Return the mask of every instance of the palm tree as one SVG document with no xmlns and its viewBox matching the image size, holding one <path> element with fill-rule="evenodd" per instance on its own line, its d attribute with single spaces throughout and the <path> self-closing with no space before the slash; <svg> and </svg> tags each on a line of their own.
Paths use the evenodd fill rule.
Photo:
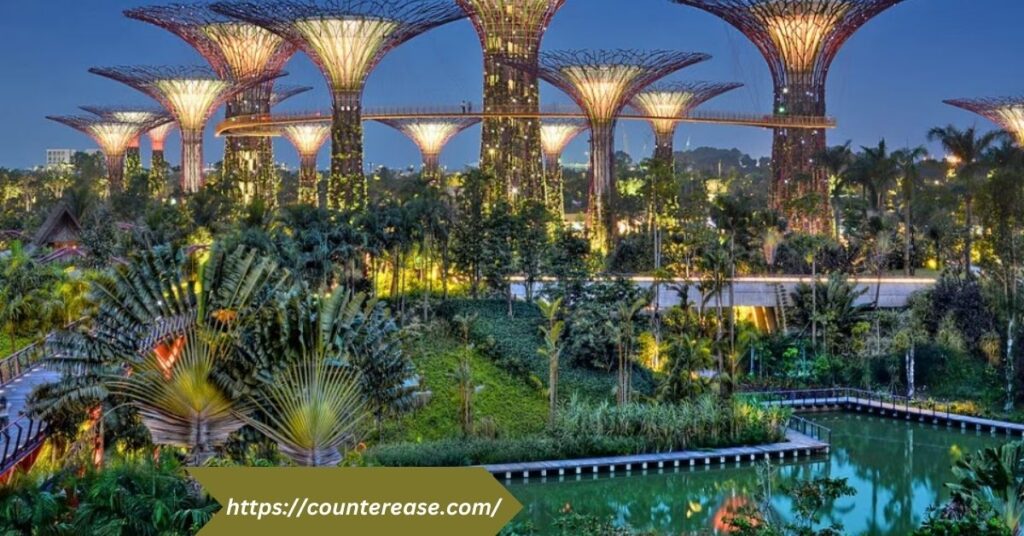
<svg viewBox="0 0 1024 536">
<path fill-rule="evenodd" d="M 848 141 L 844 144 L 826 148 L 815 157 L 816 161 L 826 170 L 830 182 L 834 223 L 834 237 L 838 240 L 842 238 L 842 207 L 841 200 L 843 191 L 849 181 L 849 172 L 854 160 L 854 156 L 850 146 L 852 142 Z"/>
<path fill-rule="evenodd" d="M 538 350 L 541 356 L 547 358 L 549 366 L 549 409 L 550 423 L 554 424 L 557 416 L 558 400 L 559 361 L 562 351 L 561 337 L 565 326 L 564 320 L 559 319 L 562 303 L 562 298 L 558 298 L 551 302 L 541 300 L 538 304 L 547 325 L 540 328 L 544 338 L 544 346 Z"/>
<path fill-rule="evenodd" d="M 621 301 L 618 305 L 615 317 L 616 324 L 613 328 L 616 338 L 616 347 L 618 358 L 618 405 L 623 406 L 631 402 L 631 394 L 632 382 L 631 377 L 635 341 L 635 320 L 638 313 L 651 302 L 651 296 L 648 292 L 631 302 Z"/>
<path fill-rule="evenodd" d="M 870 209 L 873 214 L 878 215 L 885 208 L 887 194 L 891 186 L 896 183 L 899 173 L 896 161 L 890 153 L 885 140 L 881 140 L 876 147 L 863 147 L 852 167 L 851 171 L 853 178 L 865 188 L 869 195 L 868 200 Z"/>
<path fill-rule="evenodd" d="M 912 261 L 912 251 L 914 234 L 913 219 L 913 206 L 916 190 L 920 187 L 921 177 L 917 163 L 919 159 L 927 155 L 927 150 L 923 147 L 910 148 L 894 152 L 893 157 L 901 171 L 900 176 L 900 190 L 903 206 L 904 234 L 904 269 L 907 276 L 914 275 L 915 268 Z"/>
<path fill-rule="evenodd" d="M 979 135 L 974 127 L 961 130 L 952 124 L 945 127 L 935 127 L 928 131 L 928 141 L 938 141 L 945 150 L 952 165 L 956 181 L 955 188 L 964 200 L 965 226 L 964 266 L 967 274 L 971 274 L 974 220 L 973 215 L 975 196 L 986 175 L 986 166 L 983 156 L 1005 133 L 994 131 Z"/>
</svg>

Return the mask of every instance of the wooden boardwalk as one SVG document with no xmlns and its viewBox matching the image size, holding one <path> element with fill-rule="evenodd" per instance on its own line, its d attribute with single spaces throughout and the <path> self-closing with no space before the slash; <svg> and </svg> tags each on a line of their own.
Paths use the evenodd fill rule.
<svg viewBox="0 0 1024 536">
<path fill-rule="evenodd" d="M 45 365 L 37 364 L 0 387 L 0 396 L 6 397 L 7 401 L 10 424 L 0 435 L 0 455 L 4 456 L 6 465 L 17 463 L 18 459 L 6 460 L 8 454 L 16 453 L 29 443 L 39 438 L 28 432 L 41 424 L 37 421 L 32 421 L 24 414 L 27 398 L 37 386 L 58 381 L 60 377 L 59 373 L 47 369 Z M 25 451 L 18 454 L 25 455 Z"/>
<path fill-rule="evenodd" d="M 761 403 L 787 406 L 799 411 L 832 411 L 836 410 L 871 413 L 890 418 L 912 420 L 981 431 L 1024 437 L 1024 424 L 969 416 L 913 406 L 905 403 L 874 400 L 853 396 L 827 396 L 777 400 L 766 400 Z"/>
<path fill-rule="evenodd" d="M 640 471 L 659 469 L 702 466 L 706 467 L 723 466 L 730 462 L 739 463 L 774 459 L 783 460 L 827 454 L 830 448 L 829 444 L 792 430 L 787 430 L 786 441 L 773 444 L 704 450 L 697 450 L 652 454 L 517 463 L 485 465 L 485 469 L 497 477 L 507 479 L 575 475 Z"/>
</svg>

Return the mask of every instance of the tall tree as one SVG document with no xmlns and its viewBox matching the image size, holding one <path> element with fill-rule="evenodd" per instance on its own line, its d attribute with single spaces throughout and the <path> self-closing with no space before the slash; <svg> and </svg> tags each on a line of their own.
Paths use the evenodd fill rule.
<svg viewBox="0 0 1024 536">
<path fill-rule="evenodd" d="M 913 219 L 913 211 L 916 192 L 920 187 L 922 179 L 918 165 L 918 161 L 928 153 L 924 147 L 917 147 L 900 150 L 894 153 L 894 158 L 900 170 L 899 187 L 902 205 L 902 211 L 904 230 L 904 243 L 903 247 L 904 269 L 907 276 L 914 276 L 915 269 L 913 258 L 914 230 Z"/>
<path fill-rule="evenodd" d="M 974 200 L 987 173 L 987 165 L 983 158 L 985 153 L 1004 133 L 994 131 L 979 135 L 974 127 L 962 130 L 953 125 L 943 127 L 933 127 L 927 134 L 929 141 L 938 141 L 946 151 L 955 181 L 954 188 L 963 199 L 964 211 L 964 246 L 963 261 L 966 273 L 970 276 L 972 262 L 974 227 Z"/>
<path fill-rule="evenodd" d="M 850 146 L 852 142 L 848 141 L 844 144 L 826 148 L 816 157 L 820 166 L 826 170 L 829 179 L 831 200 L 834 221 L 833 235 L 836 240 L 840 240 L 843 235 L 843 227 L 842 216 L 843 212 L 842 199 L 843 191 L 849 183 L 849 172 L 854 160 L 854 156 Z"/>
</svg>

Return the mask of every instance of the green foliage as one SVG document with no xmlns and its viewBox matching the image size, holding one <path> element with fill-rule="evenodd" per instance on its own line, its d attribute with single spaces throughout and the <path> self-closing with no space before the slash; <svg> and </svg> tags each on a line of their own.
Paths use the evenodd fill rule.
<svg viewBox="0 0 1024 536">
<path fill-rule="evenodd" d="M 659 452 L 776 442 L 784 438 L 784 429 L 790 414 L 789 410 L 778 408 L 764 408 L 753 403 L 737 400 L 723 400 L 718 396 L 704 395 L 693 399 L 673 404 L 650 404 L 632 403 L 614 406 L 607 403 L 591 404 L 574 399 L 560 411 L 551 434 L 562 440 L 569 440 L 574 437 L 592 435 L 634 443 L 636 451 L 632 453 Z"/>
<path fill-rule="evenodd" d="M 692 403 L 673 405 L 644 405 L 635 403 L 620 407 L 604 403 L 597 406 L 573 401 L 560 411 L 554 425 L 548 433 L 508 439 L 450 439 L 420 443 L 399 443 L 380 445 L 368 451 L 367 458 L 371 463 L 389 466 L 456 466 L 505 463 L 635 454 L 775 442 L 783 437 L 788 410 L 764 409 L 738 401 L 721 404 L 720 398 L 704 397 Z"/>
<path fill-rule="evenodd" d="M 212 518 L 219 505 L 197 491 L 198 487 L 187 477 L 181 465 L 166 453 L 154 461 L 150 455 L 115 460 L 98 471 L 90 470 L 80 476 L 70 473 L 44 474 L 27 474 L 0 488 L 0 535 L 43 534 L 185 535 L 195 533 Z"/>
<path fill-rule="evenodd" d="M 385 428 L 384 437 L 416 442 L 458 437 L 462 435 L 459 416 L 460 400 L 458 390 L 451 376 L 463 359 L 468 360 L 473 383 L 480 388 L 473 396 L 474 427 L 482 434 L 481 422 L 487 419 L 492 420 L 499 436 L 512 438 L 540 432 L 544 427 L 547 416 L 547 404 L 543 396 L 536 388 L 526 384 L 521 378 L 504 370 L 475 348 L 466 348 L 458 336 L 450 333 L 438 322 L 423 327 L 403 342 L 405 353 L 411 357 L 420 380 L 418 390 L 429 392 L 429 402 Z"/>
<path fill-rule="evenodd" d="M 441 305 L 438 311 L 442 318 L 452 319 L 457 315 L 476 315 L 470 334 L 476 348 L 504 369 L 532 384 L 543 387 L 543 379 L 550 373 L 549 361 L 538 356 L 537 349 L 545 345 L 540 329 L 544 321 L 536 304 L 513 302 L 513 318 L 508 318 L 505 302 L 490 300 L 449 300 Z M 561 351 L 558 393 L 561 401 L 568 400 L 574 393 L 588 400 L 605 400 L 614 396 L 615 378 L 606 372 L 579 365 L 567 355 L 567 349 Z M 642 396 L 649 396 L 653 393 L 654 385 L 652 374 L 646 369 L 638 367 L 633 373 L 634 391 Z M 563 334 L 563 344 L 567 344 L 568 336 Z"/>
<path fill-rule="evenodd" d="M 644 292 L 628 280 L 620 279 L 608 282 L 596 282 L 586 286 L 578 300 L 570 304 L 566 313 L 566 357 L 572 363 L 601 370 L 613 370 L 617 367 L 619 335 L 621 324 L 620 307 L 634 304 L 644 297 Z M 634 322 L 634 318 L 630 317 L 627 321 Z"/>
<path fill-rule="evenodd" d="M 962 505 L 970 512 L 978 512 L 991 511 L 1010 531 L 1015 533 L 1019 530 L 1024 512 L 1024 442 L 1010 442 L 997 447 L 991 447 L 963 458 L 954 465 L 953 473 L 957 480 L 947 485 L 951 492 L 953 502 Z"/>
</svg>

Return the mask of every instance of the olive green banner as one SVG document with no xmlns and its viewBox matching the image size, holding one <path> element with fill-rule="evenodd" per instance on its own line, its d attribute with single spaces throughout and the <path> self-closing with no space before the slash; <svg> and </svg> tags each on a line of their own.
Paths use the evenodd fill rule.
<svg viewBox="0 0 1024 536">
<path fill-rule="evenodd" d="M 493 536 L 522 508 L 521 504 L 483 468 L 193 468 L 188 471 L 222 507 L 199 536 L 237 535 L 262 536 L 341 534 L 393 534 L 462 536 Z"/>
</svg>

